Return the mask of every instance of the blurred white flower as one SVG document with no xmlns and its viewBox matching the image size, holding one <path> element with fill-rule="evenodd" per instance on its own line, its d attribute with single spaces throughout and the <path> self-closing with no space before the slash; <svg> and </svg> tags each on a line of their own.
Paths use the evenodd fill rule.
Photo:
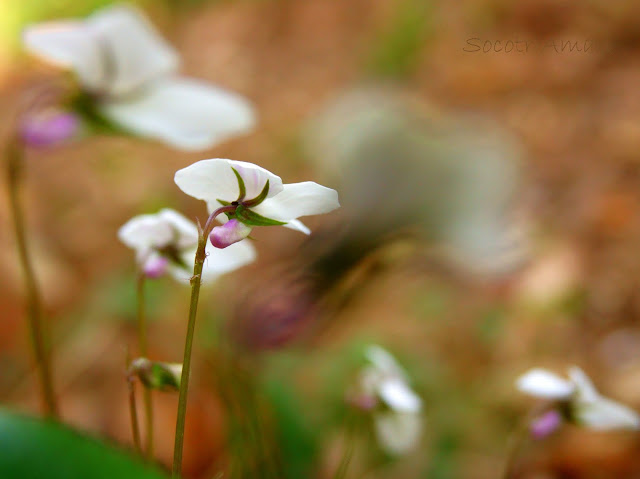
<svg viewBox="0 0 640 479">
<path fill-rule="evenodd" d="M 540 398 L 554 400 L 567 405 L 568 419 L 580 425 L 597 430 L 628 429 L 640 429 L 640 416 L 633 410 L 619 403 L 600 395 L 584 372 L 579 367 L 572 367 L 569 371 L 569 381 L 543 369 L 533 369 L 521 376 L 516 382 L 517 388 L 524 393 Z"/>
<path fill-rule="evenodd" d="M 163 209 L 159 213 L 136 216 L 121 227 L 118 233 L 119 240 L 136 251 L 136 260 L 141 270 L 149 277 L 156 278 L 167 272 L 180 282 L 188 283 L 193 273 L 193 267 L 198 240 L 198 231 L 196 225 L 172 209 Z M 242 241 L 223 251 L 216 248 L 211 248 L 203 267 L 202 282 L 211 281 L 221 275 L 232 271 L 253 261 L 256 255 L 254 247 L 247 241 Z"/>
<path fill-rule="evenodd" d="M 408 452 L 418 445 L 422 429 L 422 402 L 420 398 L 409 386 L 407 375 L 390 353 L 378 346 L 370 346 L 365 353 L 369 364 L 362 372 L 360 378 L 360 386 L 364 398 L 375 398 L 378 405 L 372 408 L 376 436 L 382 448 L 390 454 L 398 455 Z"/>
<path fill-rule="evenodd" d="M 91 99 L 91 107 L 101 116 L 133 134 L 162 141 L 179 149 L 196 150 L 208 148 L 225 139 L 249 131 L 254 123 L 254 114 L 251 106 L 244 98 L 208 84 L 175 75 L 180 61 L 175 50 L 167 44 L 138 10 L 124 5 L 104 8 L 83 21 L 71 20 L 38 24 L 25 29 L 23 39 L 26 49 L 46 61 L 73 70 L 82 89 Z"/>
<path fill-rule="evenodd" d="M 250 163 L 225 159 L 210 159 L 199 161 L 175 173 L 175 182 L 183 192 L 198 199 L 206 201 L 210 213 L 223 206 L 234 205 L 236 209 L 216 218 L 224 224 L 231 219 L 235 219 L 244 226 L 258 226 L 281 225 L 309 234 L 310 230 L 296 218 L 304 216 L 327 213 L 339 207 L 338 195 L 336 191 L 313 182 L 283 184 L 281 178 L 265 169 Z M 234 223 L 232 231 L 214 229 L 211 235 L 214 242 L 223 243 L 244 238 L 250 233 L 250 229 Z"/>
</svg>

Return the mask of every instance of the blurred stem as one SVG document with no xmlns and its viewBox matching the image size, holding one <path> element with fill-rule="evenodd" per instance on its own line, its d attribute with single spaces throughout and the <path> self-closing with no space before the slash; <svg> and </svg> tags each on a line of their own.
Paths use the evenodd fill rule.
<svg viewBox="0 0 640 479">
<path fill-rule="evenodd" d="M 142 453 L 140 434 L 138 423 L 138 418 L 135 394 L 135 376 L 130 370 L 130 360 L 127 356 L 127 383 L 129 395 L 129 406 L 133 439 L 135 447 L 137 453 L 141 455 Z"/>
<path fill-rule="evenodd" d="M 353 455 L 355 447 L 356 432 L 357 428 L 357 423 L 355 415 L 352 413 L 347 420 L 347 425 L 345 435 L 345 450 L 341 461 L 334 475 L 334 479 L 343 479 L 346 477 L 347 471 Z"/>
<path fill-rule="evenodd" d="M 179 477 L 181 472 L 186 414 L 188 386 L 190 373 L 191 356 L 196 317 L 203 267 L 206 256 L 207 239 L 213 228 L 215 218 L 221 213 L 234 210 L 235 206 L 230 205 L 217 208 L 209 217 L 204 228 L 199 231 L 198 244 L 194 264 L 194 272 L 190 281 L 191 285 L 191 295 L 189 315 L 185 345 L 179 396 L 178 411 L 176 425 L 172 474 L 173 479 Z"/>
<path fill-rule="evenodd" d="M 9 203 L 18 251 L 18 256 L 24 275 L 26 295 L 27 313 L 28 324 L 38 372 L 40 381 L 42 398 L 46 415 L 58 419 L 59 415 L 56 399 L 53 388 L 50 355 L 45 343 L 43 328 L 42 308 L 39 290 L 36 281 L 31 259 L 28 251 L 24 215 L 22 210 L 19 196 L 20 182 L 22 177 L 23 159 L 23 149 L 19 139 L 13 138 L 7 148 L 7 177 L 9 192 Z"/>
<path fill-rule="evenodd" d="M 144 290 L 145 286 L 145 275 L 141 270 L 137 277 L 137 308 L 138 330 L 139 352 L 142 357 L 148 357 L 147 327 L 146 323 Z M 152 460 L 154 453 L 153 415 L 152 392 L 150 388 L 144 387 L 143 392 L 147 437 L 147 444 L 146 455 L 148 460 Z"/>
<path fill-rule="evenodd" d="M 537 416 L 549 409 L 551 405 L 549 402 L 544 402 L 531 409 L 531 410 L 522 420 L 518 425 L 516 429 L 511 436 L 504 468 L 502 479 L 509 479 L 513 477 L 516 469 L 517 460 L 524 445 L 530 434 L 530 425 L 532 420 Z"/>
</svg>

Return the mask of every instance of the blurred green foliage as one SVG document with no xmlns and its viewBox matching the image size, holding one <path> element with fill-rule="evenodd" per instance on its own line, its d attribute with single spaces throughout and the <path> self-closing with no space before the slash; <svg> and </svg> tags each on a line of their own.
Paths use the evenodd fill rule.
<svg viewBox="0 0 640 479">
<path fill-rule="evenodd" d="M 145 464 L 126 453 L 97 440 L 82 435 L 57 423 L 14 414 L 6 410 L 0 410 L 0 477 L 5 478 L 36 479 L 160 479 L 166 476 L 158 469 Z"/>
<path fill-rule="evenodd" d="M 367 70 L 372 74 L 378 76 L 402 78 L 409 76 L 417 68 L 423 48 L 431 27 L 431 7 L 430 2 L 422 0 L 404 0 L 399 2 L 395 14 L 390 21 L 389 27 L 381 33 L 379 37 L 373 41 Z"/>
</svg>

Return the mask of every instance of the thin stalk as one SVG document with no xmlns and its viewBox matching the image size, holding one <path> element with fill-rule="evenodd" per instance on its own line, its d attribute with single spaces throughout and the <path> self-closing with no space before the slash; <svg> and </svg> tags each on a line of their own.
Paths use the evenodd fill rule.
<svg viewBox="0 0 640 479">
<path fill-rule="evenodd" d="M 543 402 L 532 409 L 522 420 L 518 425 L 516 429 L 511 436 L 504 468 L 503 470 L 502 479 L 509 479 L 513 477 L 515 472 L 517 461 L 524 446 L 527 440 L 530 436 L 530 424 L 533 419 L 544 411 L 549 410 L 552 405 L 548 402 Z"/>
<path fill-rule="evenodd" d="M 27 245 L 27 238 L 24 217 L 19 196 L 19 188 L 22 175 L 23 159 L 23 150 L 18 140 L 14 139 L 9 143 L 7 151 L 7 177 L 9 193 L 9 202 L 19 259 L 24 275 L 26 295 L 27 315 L 29 331 L 34 352 L 41 390 L 43 404 L 46 415 L 55 419 L 59 418 L 58 408 L 53 386 L 50 355 L 44 338 L 41 297 L 39 292 L 31 259 Z"/>
<path fill-rule="evenodd" d="M 129 363 L 127 368 L 127 382 L 129 397 L 129 407 L 134 445 L 137 453 L 141 455 L 142 451 L 140 433 L 138 422 L 138 418 L 135 391 L 135 376 L 129 371 Z M 130 362 L 128 358 L 126 363 Z"/>
<path fill-rule="evenodd" d="M 147 333 L 144 290 L 145 284 L 145 276 L 143 272 L 139 272 L 137 279 L 137 308 L 138 332 L 139 352 L 142 357 L 148 357 L 148 348 Z M 154 453 L 153 414 L 152 391 L 148 388 L 144 386 L 143 391 L 143 396 L 145 411 L 145 416 L 147 436 L 147 442 L 146 455 L 148 460 L 153 460 Z"/>
<path fill-rule="evenodd" d="M 187 401 L 188 386 L 190 374 L 190 368 L 193 339 L 201 281 L 201 277 L 206 254 L 207 239 L 213 228 L 213 221 L 221 213 L 234 210 L 235 206 L 229 205 L 218 208 L 209 216 L 204 228 L 200 230 L 194 264 L 194 271 L 191 280 L 191 294 L 189 315 L 185 345 L 181 379 L 176 427 L 172 473 L 172 478 L 178 478 L 181 473 Z"/>
<path fill-rule="evenodd" d="M 343 479 L 346 477 L 349 466 L 354 453 L 355 446 L 356 420 L 355 416 L 347 419 L 347 426 L 345 436 L 345 450 L 340 463 L 332 479 Z"/>
</svg>

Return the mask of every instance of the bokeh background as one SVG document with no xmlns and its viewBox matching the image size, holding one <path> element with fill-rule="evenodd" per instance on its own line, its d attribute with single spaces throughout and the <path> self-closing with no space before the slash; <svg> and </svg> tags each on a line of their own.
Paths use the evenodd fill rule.
<svg viewBox="0 0 640 479">
<path fill-rule="evenodd" d="M 254 162 L 277 173 L 287 182 L 313 180 L 339 190 L 344 207 L 339 213 L 310 219 L 311 239 L 280 227 L 255 230 L 259 260 L 204 290 L 198 323 L 185 448 L 186 477 L 209 478 L 236 457 L 247 461 L 254 446 L 277 458 L 283 478 L 331 478 L 349 440 L 355 443 L 349 478 L 498 478 L 507 455 L 509 438 L 534 402 L 514 391 L 514 378 L 536 365 L 562 373 L 572 364 L 583 366 L 603 393 L 638 409 L 640 405 L 640 157 L 640 3 L 619 0 L 561 1 L 292 0 L 176 1 L 137 2 L 182 57 L 182 72 L 243 94 L 255 104 L 260 119 L 256 131 L 203 152 L 185 153 L 139 139 L 110 136 L 85 138 L 56 149 L 29 151 L 25 195 L 31 247 L 50 322 L 56 381 L 64 419 L 80 429 L 131 446 L 124 368 L 126 348 L 135 349 L 135 282 L 133 254 L 116 239 L 117 229 L 132 216 L 170 206 L 193 218 L 206 216 L 204 204 L 182 194 L 171 180 L 175 171 L 199 159 L 219 157 Z M 345 392 L 353 382 L 359 354 L 366 343 L 382 344 L 404 364 L 424 402 L 424 434 L 416 451 L 395 460 L 376 450 L 365 431 L 345 442 Z M 518 457 L 517 478 L 640 478 L 640 440 L 635 433 L 596 433 L 568 426 L 547 440 L 527 443 Z M 86 15 L 111 2 L 94 0 L 0 1 L 0 134 L 6 138 L 25 94 L 61 74 L 21 52 L 20 31 L 27 23 Z M 2 403 L 33 414 L 39 411 L 24 315 L 22 285 L 5 195 L 0 196 L 0 396 Z M 188 307 L 188 289 L 165 278 L 148 284 L 151 358 L 172 361 L 181 359 Z M 268 419 L 262 439 L 229 439 L 227 428 L 234 418 L 219 389 L 220 334 L 239 348 L 240 369 L 250 372 L 254 412 Z M 157 455 L 163 465 L 171 462 L 177 395 L 155 394 Z M 508 41 L 529 42 L 527 51 L 494 51 Z"/>
</svg>

